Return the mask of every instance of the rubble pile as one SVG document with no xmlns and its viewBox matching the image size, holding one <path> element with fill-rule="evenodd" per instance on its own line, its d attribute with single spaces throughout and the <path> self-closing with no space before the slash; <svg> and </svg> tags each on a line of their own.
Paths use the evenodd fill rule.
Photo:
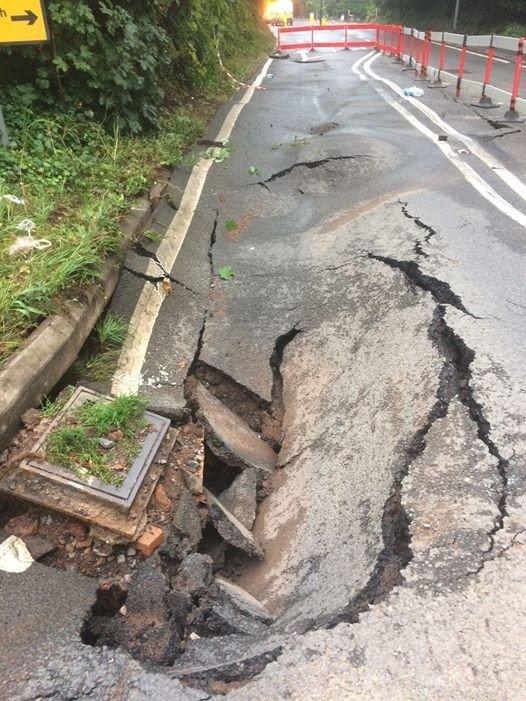
<svg viewBox="0 0 526 701">
<path fill-rule="evenodd" d="M 62 514 L 0 496 L 0 542 L 11 536 L 21 537 L 33 559 L 58 569 L 73 570 L 100 580 L 98 600 L 83 630 L 83 641 L 92 645 L 122 648 L 144 663 L 152 665 L 170 665 L 185 649 L 187 641 L 216 636 L 252 634 L 264 631 L 274 618 L 264 606 L 231 580 L 236 567 L 227 565 L 237 557 L 264 558 L 264 552 L 252 532 L 259 500 L 266 493 L 264 484 L 274 469 L 277 455 L 267 443 L 202 384 L 197 382 L 193 396 L 195 419 L 173 429 L 175 436 L 171 450 L 161 461 L 164 469 L 147 506 L 144 527 L 135 541 L 128 541 L 96 525 L 69 518 Z M 0 470 L 20 459 L 37 437 L 49 424 L 49 420 L 32 411 L 14 442 L 1 457 Z"/>
</svg>

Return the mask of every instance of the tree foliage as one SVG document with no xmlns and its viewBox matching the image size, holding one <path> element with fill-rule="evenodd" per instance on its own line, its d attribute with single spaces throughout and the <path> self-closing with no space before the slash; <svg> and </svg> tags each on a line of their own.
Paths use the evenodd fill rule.
<svg viewBox="0 0 526 701">
<path fill-rule="evenodd" d="M 460 0 L 459 27 L 461 31 L 470 32 L 487 32 L 512 34 L 516 36 L 526 31 L 526 19 L 525 0 Z M 376 0 L 382 17 L 387 20 L 421 27 L 450 30 L 455 6 L 455 0 L 394 0 Z"/>
<path fill-rule="evenodd" d="M 233 48 L 262 37 L 258 16 L 258 0 L 113 0 L 48 0 L 48 15 L 53 39 L 49 45 L 37 47 L 20 46 L 3 49 L 2 62 L 4 68 L 0 81 L 2 92 L 23 103 L 49 108 L 59 105 L 64 109 L 83 109 L 86 115 L 104 119 L 110 124 L 115 122 L 135 133 L 156 123 L 158 110 L 167 84 L 181 85 L 193 89 L 209 86 L 219 73 L 217 53 L 218 45 L 227 59 Z"/>
</svg>

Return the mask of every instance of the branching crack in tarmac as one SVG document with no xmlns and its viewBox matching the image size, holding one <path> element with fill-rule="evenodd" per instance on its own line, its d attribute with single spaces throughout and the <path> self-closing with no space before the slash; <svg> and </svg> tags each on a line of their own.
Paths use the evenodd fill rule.
<svg viewBox="0 0 526 701">
<path fill-rule="evenodd" d="M 305 167 L 309 169 L 313 169 L 324 166 L 331 162 L 343 161 L 363 158 L 364 159 L 371 159 L 371 156 L 363 154 L 355 154 L 357 155 L 329 157 L 324 159 L 313 161 L 298 162 L 287 168 L 275 173 L 263 181 L 259 181 L 253 184 L 266 187 L 268 182 L 269 183 L 288 175 L 296 169 L 300 167 Z"/>
<path fill-rule="evenodd" d="M 143 273 L 124 265 L 123 269 L 140 279 L 142 279 L 156 286 L 168 280 L 172 283 L 177 285 L 189 292 L 195 295 L 199 295 L 196 291 L 182 283 L 171 275 L 165 273 L 161 267 L 163 274 L 159 276 L 154 276 Z"/>
<path fill-rule="evenodd" d="M 197 364 L 199 363 L 202 350 L 205 330 L 210 308 L 209 302 L 207 302 L 203 317 L 203 320 L 199 331 L 196 349 L 192 363 L 191 363 L 187 374 L 187 378 L 193 374 L 194 374 Z M 215 209 L 215 216 L 212 227 L 210 238 L 210 242 L 208 250 L 208 256 L 210 267 L 210 283 L 211 285 L 214 277 L 213 252 L 213 249 L 216 243 L 217 237 L 217 230 L 219 215 L 219 211 Z"/>
<path fill-rule="evenodd" d="M 437 279 L 422 272 L 416 262 L 412 261 L 399 260 L 392 258 L 369 253 L 368 257 L 383 263 L 394 269 L 400 270 L 406 277 L 410 284 L 430 293 L 438 304 L 446 304 L 452 306 L 463 313 L 475 319 L 480 319 L 467 310 L 459 296 L 454 293 L 446 282 Z"/>
<path fill-rule="evenodd" d="M 391 494 L 385 504 L 382 525 L 384 547 L 378 558 L 368 583 L 351 601 L 344 610 L 329 626 L 333 626 L 344 621 L 353 623 L 359 620 L 359 615 L 375 603 L 384 599 L 389 592 L 403 581 L 401 572 L 411 560 L 409 520 L 401 502 L 401 491 L 403 480 L 408 474 L 415 459 L 424 452 L 426 446 L 425 439 L 436 420 L 445 416 L 452 400 L 456 397 L 464 405 L 476 427 L 478 438 L 497 461 L 497 471 L 501 485 L 498 505 L 499 513 L 489 534 L 490 544 L 477 571 L 481 571 L 495 546 L 495 536 L 504 526 L 504 519 L 507 515 L 508 483 L 508 461 L 503 458 L 495 442 L 490 438 L 491 426 L 484 414 L 481 404 L 476 400 L 471 385 L 471 367 L 475 354 L 445 321 L 446 308 L 441 301 L 436 307 L 433 319 L 429 329 L 429 335 L 445 360 L 441 373 L 436 402 L 425 424 L 415 435 L 406 451 L 407 458 L 399 471 L 392 488 Z M 429 293 L 438 303 L 437 288 L 441 297 L 447 291 L 446 299 L 455 300 L 455 308 L 465 309 L 459 297 L 443 282 L 435 280 L 430 290 L 428 276 L 414 275 L 414 267 L 407 268 L 405 262 L 370 254 L 369 257 L 402 272 L 412 284 Z"/>
<path fill-rule="evenodd" d="M 414 222 L 417 227 L 425 231 L 424 241 L 427 245 L 431 238 L 437 235 L 436 230 L 423 222 L 420 218 L 409 213 L 408 208 L 408 202 L 404 202 L 398 199 L 398 204 L 400 204 L 402 213 L 404 216 Z M 425 251 L 420 240 L 416 240 L 414 246 L 414 252 L 419 256 L 426 258 L 428 258 L 428 255 Z"/>
<path fill-rule="evenodd" d="M 513 130 L 500 133 L 490 136 L 484 137 L 482 141 L 487 142 L 513 134 L 518 134 L 523 132 L 519 129 L 515 129 L 517 130 Z"/>
<path fill-rule="evenodd" d="M 453 356 L 453 361 L 461 373 L 457 394 L 460 401 L 466 408 L 477 429 L 477 435 L 479 439 L 486 447 L 488 451 L 497 461 L 497 471 L 501 485 L 498 505 L 499 513 L 495 520 L 494 528 L 489 532 L 490 545 L 480 566 L 478 572 L 482 570 L 489 554 L 493 551 L 495 544 L 495 536 L 504 526 L 504 519 L 507 515 L 508 483 L 508 471 L 509 461 L 503 457 L 494 441 L 490 438 L 491 426 L 484 414 L 481 404 L 476 400 L 471 385 L 471 371 L 470 367 L 475 357 L 475 353 L 465 343 L 445 322 L 445 307 L 439 307 L 440 313 L 437 323 L 437 330 L 440 338 L 444 343 L 443 348 L 449 349 Z"/>
</svg>

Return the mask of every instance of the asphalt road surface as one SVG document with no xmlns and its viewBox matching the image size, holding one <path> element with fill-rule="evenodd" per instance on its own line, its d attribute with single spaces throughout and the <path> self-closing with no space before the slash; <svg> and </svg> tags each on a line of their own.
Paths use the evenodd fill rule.
<svg viewBox="0 0 526 701">
<path fill-rule="evenodd" d="M 21 645 L 12 634 L 4 671 L 11 679 L 10 698 L 173 699 L 209 698 L 208 694 L 181 686 L 177 678 L 185 670 L 256 669 L 239 688 L 227 687 L 229 699 L 312 699 L 520 699 L 526 695 L 524 660 L 526 549 L 526 275 L 526 137 L 521 127 L 499 129 L 445 92 L 426 90 L 422 101 L 403 98 L 399 91 L 412 84 L 412 77 L 382 55 L 353 52 L 317 52 L 316 63 L 274 60 L 232 129 L 230 158 L 212 165 L 171 274 L 173 291 L 140 328 L 153 328 L 140 374 L 140 389 L 154 407 L 175 418 L 185 413 L 183 382 L 196 357 L 268 402 L 272 401 L 277 379 L 270 360 L 279 356 L 284 405 L 283 444 L 272 487 L 257 516 L 256 531 L 265 549 L 265 560 L 246 568 L 239 582 L 271 608 L 277 617 L 268 634 L 193 640 L 172 670 L 142 670 L 122 652 L 84 647 L 76 632 L 91 600 L 89 590 L 76 596 L 70 583 L 58 604 L 67 612 L 62 626 L 52 614 L 33 638 L 25 631 Z M 131 317 L 144 285 L 144 257 L 134 254 L 113 301 L 114 309 Z M 158 210 L 159 231 L 169 227 L 189 175 L 177 174 L 172 181 L 171 201 Z M 43 577 L 40 591 L 23 586 L 24 621 L 39 612 L 39 599 L 58 584 Z M 0 608 L 2 628 L 9 627 L 9 599 L 17 592 L 12 582 Z M 220 111 L 206 136 L 215 140 L 230 106 Z M 223 280 L 217 272 L 226 265 L 234 279 Z"/>
</svg>

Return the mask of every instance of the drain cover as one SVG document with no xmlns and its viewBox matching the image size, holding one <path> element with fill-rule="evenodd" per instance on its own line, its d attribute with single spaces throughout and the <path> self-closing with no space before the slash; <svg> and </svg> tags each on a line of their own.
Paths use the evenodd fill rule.
<svg viewBox="0 0 526 701">
<path fill-rule="evenodd" d="M 118 486 L 107 484 L 94 477 L 84 478 L 76 474 L 46 461 L 34 458 L 23 461 L 20 465 L 19 470 L 57 485 L 64 485 L 69 490 L 73 489 L 79 492 L 116 505 L 125 510 L 130 508 L 170 425 L 170 420 L 145 410 L 144 418 L 150 426 L 139 453 L 130 468 L 122 484 Z M 41 452 L 50 433 L 59 425 L 66 414 L 87 402 L 111 401 L 111 398 L 96 393 L 84 387 L 79 387 L 60 413 L 31 449 L 32 456 Z"/>
</svg>

